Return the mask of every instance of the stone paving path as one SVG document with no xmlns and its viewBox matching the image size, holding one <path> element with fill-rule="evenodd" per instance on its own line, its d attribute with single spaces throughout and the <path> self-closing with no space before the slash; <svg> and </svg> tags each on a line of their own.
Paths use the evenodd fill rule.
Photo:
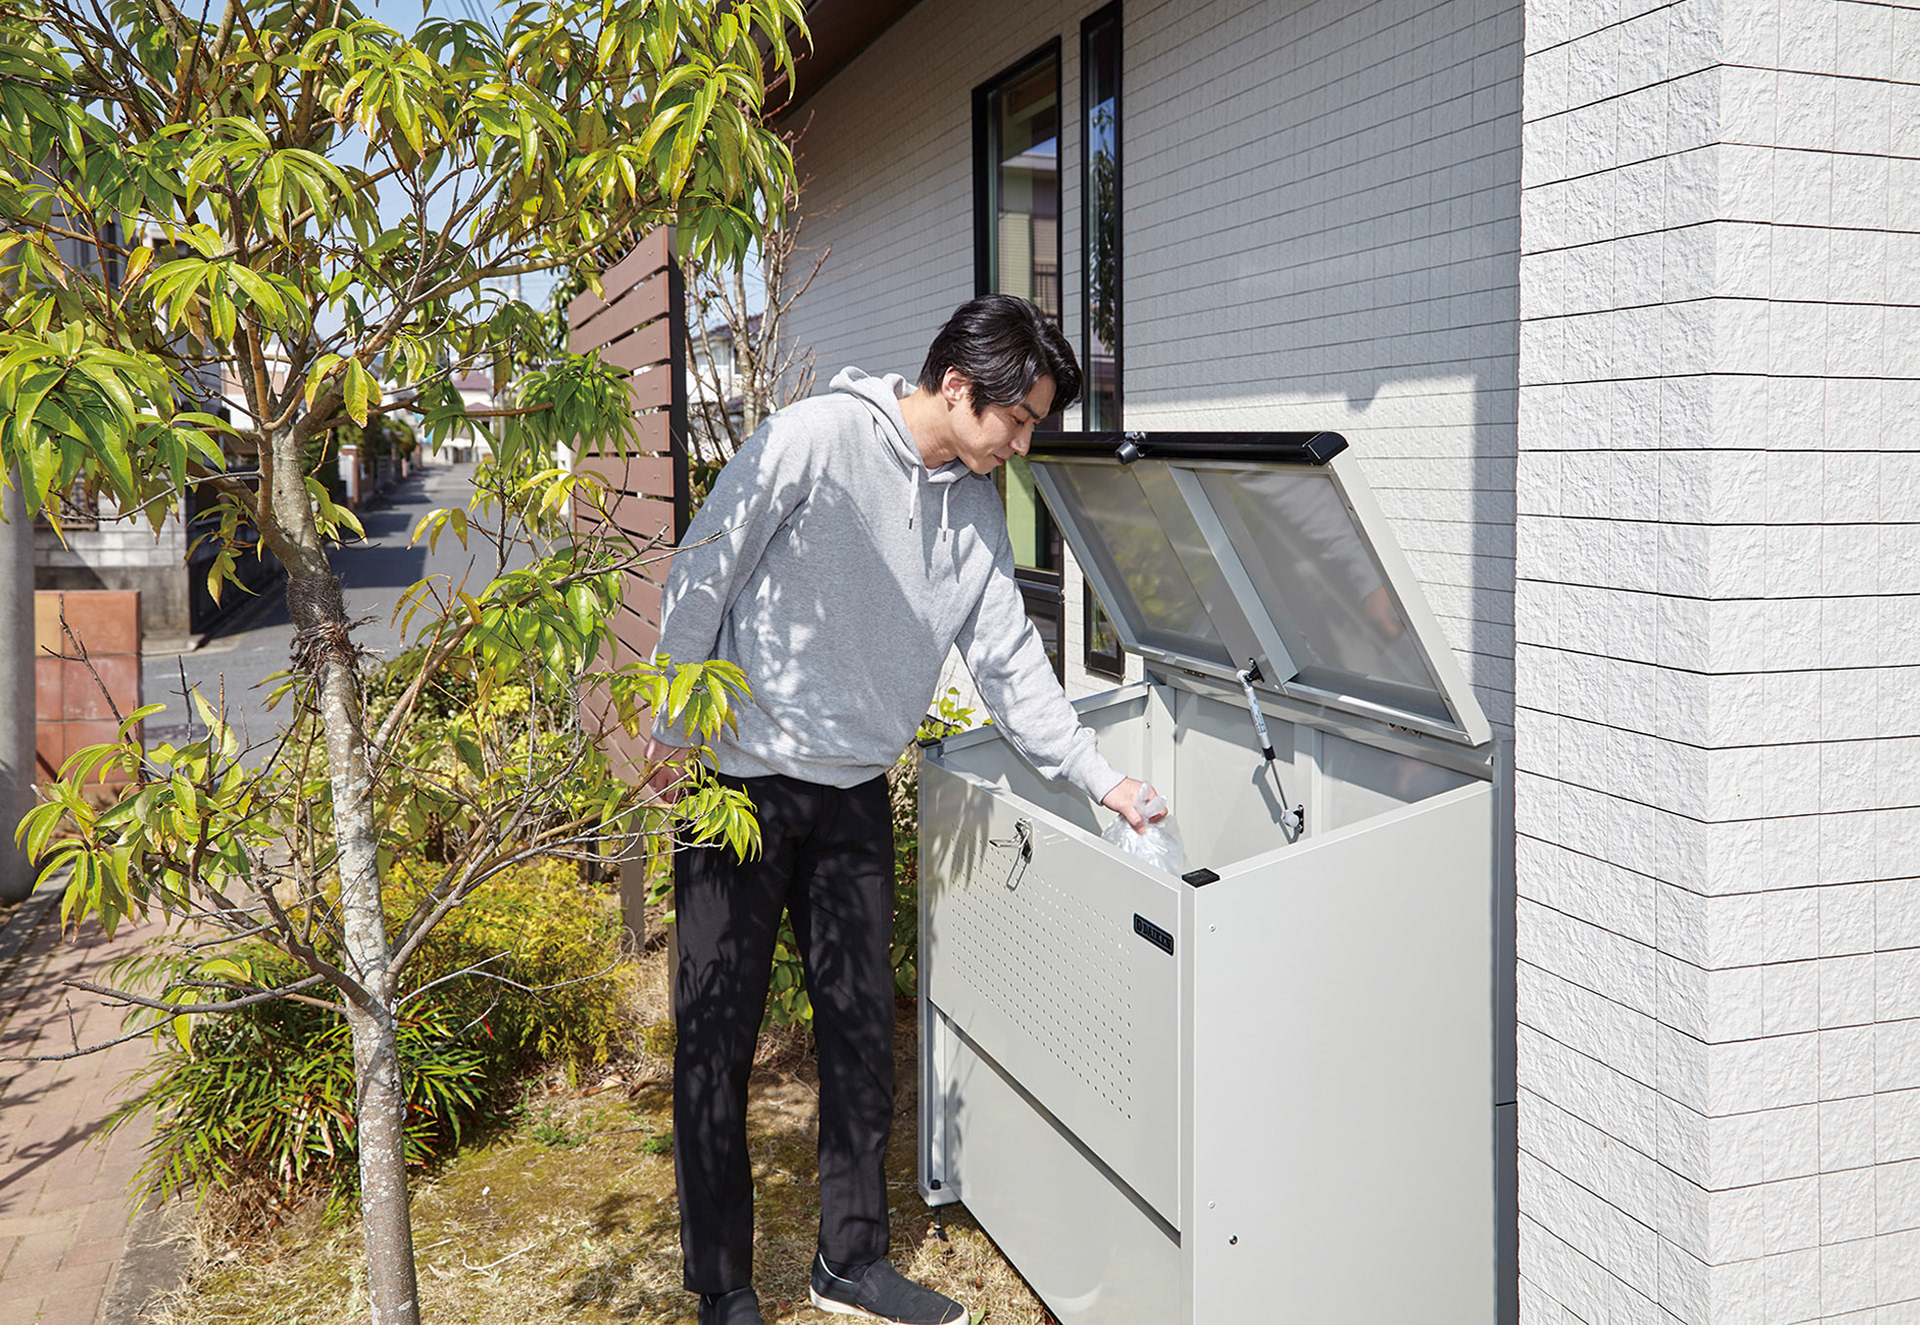
<svg viewBox="0 0 1920 1325">
<path fill-rule="evenodd" d="M 104 1138 L 99 1135 L 105 1118 L 128 1091 L 127 1075 L 145 1061 L 151 1041 L 138 1039 L 99 1053 L 50 1063 L 0 1062 L 0 1325 L 94 1325 L 113 1286 L 136 1208 L 128 1185 L 141 1159 L 145 1128 L 137 1123 Z M 0 937 L 0 984 L 0 1055 L 62 1053 L 120 1035 L 122 1013 L 95 996 L 60 988 L 66 978 L 102 978 L 107 963 L 134 950 L 155 927 L 122 926 L 112 940 L 91 924 L 74 940 L 60 934 L 57 901 L 41 896 L 28 905 Z"/>
</svg>

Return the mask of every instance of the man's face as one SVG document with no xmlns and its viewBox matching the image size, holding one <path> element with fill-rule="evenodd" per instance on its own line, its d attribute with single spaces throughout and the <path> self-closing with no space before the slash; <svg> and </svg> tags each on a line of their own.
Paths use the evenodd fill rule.
<svg viewBox="0 0 1920 1325">
<path fill-rule="evenodd" d="M 977 416 L 972 410 L 971 384 L 950 369 L 948 390 L 957 456 L 972 472 L 985 476 L 1014 456 L 1028 453 L 1032 432 L 1051 410 L 1056 384 L 1049 375 L 1039 378 L 1023 400 L 1011 405 L 987 404 Z"/>
</svg>

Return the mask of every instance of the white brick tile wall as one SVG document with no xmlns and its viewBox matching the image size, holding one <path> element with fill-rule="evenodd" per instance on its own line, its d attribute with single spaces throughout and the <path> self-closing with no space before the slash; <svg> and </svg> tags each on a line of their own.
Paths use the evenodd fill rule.
<svg viewBox="0 0 1920 1325">
<path fill-rule="evenodd" d="M 1706 1322 L 1912 1318 L 1920 1150 L 1920 824 L 1920 672 L 1920 481 L 1920 313 L 1920 10 L 1851 0 L 1686 0 L 1674 6 L 1530 6 L 1524 81 L 1519 438 L 1514 608 L 1521 1034 L 1522 1154 L 1566 1171 L 1564 1115 L 1698 1185 L 1706 1214 L 1666 1206 L 1653 1218 L 1662 1253 L 1654 1300 L 1677 1319 Z M 1639 1272 L 1556 1223 L 1580 1209 L 1523 1200 L 1522 1319 L 1611 1319 L 1608 1292 Z M 1648 1153 L 1636 1113 L 1579 1102 L 1623 1075 L 1652 1094 L 1657 1138 Z M 1645 1077 L 1644 1031 L 1613 1041 L 1638 994 L 1643 954 L 1652 960 L 1654 1076 Z M 1617 1186 L 1587 1186 L 1594 1199 L 1639 1214 Z"/>
</svg>

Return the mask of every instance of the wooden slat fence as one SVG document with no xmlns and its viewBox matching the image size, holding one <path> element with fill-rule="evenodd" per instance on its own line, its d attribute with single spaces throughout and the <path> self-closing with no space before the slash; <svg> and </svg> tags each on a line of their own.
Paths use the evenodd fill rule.
<svg viewBox="0 0 1920 1325">
<path fill-rule="evenodd" d="M 641 548 L 652 542 L 664 549 L 676 542 L 687 521 L 684 300 L 680 273 L 672 258 L 671 234 L 664 229 L 651 232 L 627 256 L 601 274 L 605 298 L 584 292 L 569 305 L 570 346 L 576 353 L 598 348 L 604 360 L 631 372 L 630 391 L 638 432 L 638 451 L 627 456 L 581 454 L 575 465 L 600 475 L 608 486 L 608 514 Z M 614 665 L 651 656 L 659 635 L 658 609 L 669 562 L 665 558 L 629 575 L 622 609 L 615 623 Z M 590 696 L 583 703 L 589 729 L 601 732 L 617 767 L 636 768 L 645 740 L 633 742 Z M 597 522 L 597 514 L 580 508 L 575 516 L 584 529 Z"/>
</svg>

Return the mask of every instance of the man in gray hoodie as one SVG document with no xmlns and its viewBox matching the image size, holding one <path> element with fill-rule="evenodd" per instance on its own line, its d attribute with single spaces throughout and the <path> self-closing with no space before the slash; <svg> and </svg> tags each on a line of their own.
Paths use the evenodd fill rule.
<svg viewBox="0 0 1920 1325">
<path fill-rule="evenodd" d="M 742 668 L 753 690 L 710 752 L 718 776 L 750 792 L 762 828 L 762 853 L 744 863 L 723 849 L 683 851 L 676 860 L 678 1038 L 675 1056 L 675 1150 L 686 1288 L 701 1295 L 699 1325 L 760 1325 L 761 1315 L 751 1286 L 752 1178 L 745 1140 L 747 1082 L 782 911 L 790 912 L 813 1006 L 820 1079 L 819 1156 L 821 1222 L 811 1298 L 820 1309 L 915 1325 L 948 1325 L 968 1318 L 961 1304 L 903 1278 L 887 1261 L 888 1213 L 883 1163 L 893 1112 L 892 833 L 885 775 L 926 714 L 949 650 L 958 646 L 981 696 L 1007 737 L 1040 773 L 1075 785 L 1143 829 L 1134 801 L 1141 784 L 1107 764 L 1066 700 L 1024 608 L 993 470 L 1027 450 L 1034 425 L 1075 398 L 1082 378 L 1066 339 L 1026 300 L 990 294 L 960 307 L 935 339 L 916 385 L 845 369 L 827 392 L 776 412 L 725 467 L 676 555 L 663 599 L 660 653 L 671 661 L 728 660 Z M 663 722 L 648 749 L 665 789 L 690 739 Z"/>
</svg>

